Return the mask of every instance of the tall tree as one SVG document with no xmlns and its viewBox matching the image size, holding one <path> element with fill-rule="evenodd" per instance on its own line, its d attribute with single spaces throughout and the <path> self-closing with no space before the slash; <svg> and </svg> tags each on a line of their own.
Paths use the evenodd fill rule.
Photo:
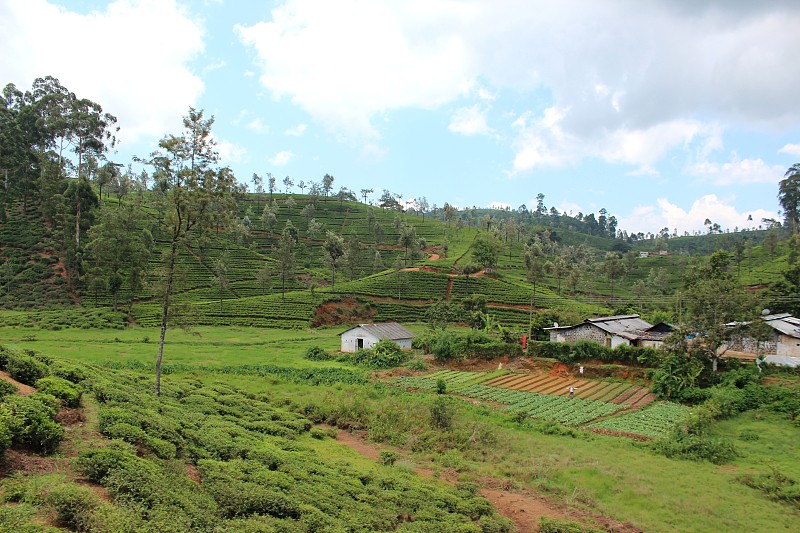
<svg viewBox="0 0 800 533">
<path fill-rule="evenodd" d="M 332 275 L 331 280 L 331 289 L 335 290 L 335 278 L 336 266 L 341 257 L 345 254 L 344 242 L 342 238 L 331 231 L 328 231 L 325 242 L 323 244 L 323 249 L 328 263 L 331 268 Z"/>
<path fill-rule="evenodd" d="M 294 185 L 294 181 L 288 175 L 283 179 L 283 183 L 285 187 L 285 191 L 288 195 L 289 189 Z"/>
<path fill-rule="evenodd" d="M 370 188 L 365 188 L 360 190 L 360 192 L 363 198 L 363 201 L 366 205 L 367 201 L 367 196 L 372 193 L 374 192 L 374 190 Z"/>
<path fill-rule="evenodd" d="M 800 224 L 800 163 L 796 163 L 789 168 L 786 172 L 783 179 L 779 184 L 779 192 L 778 196 L 780 204 L 783 208 L 787 223 L 792 224 L 792 231 L 794 235 L 798 235 Z"/>
<path fill-rule="evenodd" d="M 545 257 L 540 245 L 538 243 L 534 243 L 525 247 L 524 260 L 526 271 L 526 279 L 532 283 L 531 302 L 529 316 L 529 332 L 532 331 L 533 324 L 532 319 L 535 302 L 536 287 L 544 278 L 546 271 L 545 262 Z"/>
<path fill-rule="evenodd" d="M 282 301 L 285 301 L 286 283 L 288 278 L 293 276 L 295 264 L 295 247 L 297 240 L 291 225 L 291 221 L 287 221 L 287 224 L 283 231 L 279 240 L 276 256 L 278 269 L 281 276 L 282 297 Z"/>
<path fill-rule="evenodd" d="M 211 132 L 214 118 L 204 119 L 203 111 L 190 108 L 188 113 L 183 119 L 183 131 L 179 136 L 169 135 L 161 139 L 158 150 L 152 154 L 149 162 L 153 166 L 155 177 L 169 185 L 165 200 L 168 207 L 162 230 L 166 233 L 169 245 L 164 258 L 164 284 L 161 293 L 161 311 L 159 347 L 156 362 L 156 395 L 160 395 L 161 366 L 166 333 L 174 296 L 178 259 L 181 249 L 189 247 L 193 238 L 213 228 L 213 213 L 224 214 L 232 212 L 234 205 L 231 195 L 235 182 L 232 172 L 216 168 L 219 158 Z"/>
<path fill-rule="evenodd" d="M 323 176 L 322 187 L 322 191 L 325 197 L 329 196 L 332 190 L 334 179 L 333 175 L 326 174 Z"/>
</svg>

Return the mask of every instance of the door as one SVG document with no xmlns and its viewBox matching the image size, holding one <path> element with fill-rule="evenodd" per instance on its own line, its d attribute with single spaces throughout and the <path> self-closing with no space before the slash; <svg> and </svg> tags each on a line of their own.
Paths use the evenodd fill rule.
<svg viewBox="0 0 800 533">
<path fill-rule="evenodd" d="M 362 338 L 357 338 L 357 349 L 363 349 L 364 347 L 364 339 Z"/>
</svg>

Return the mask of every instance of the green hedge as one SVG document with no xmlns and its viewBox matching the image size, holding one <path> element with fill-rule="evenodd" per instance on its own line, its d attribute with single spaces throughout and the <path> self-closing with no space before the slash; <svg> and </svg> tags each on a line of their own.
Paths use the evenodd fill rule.
<svg viewBox="0 0 800 533">
<path fill-rule="evenodd" d="M 626 345 L 620 345 L 613 349 L 590 340 L 580 340 L 574 343 L 566 343 L 543 341 L 531 341 L 528 345 L 528 354 L 533 356 L 556 359 L 568 364 L 578 361 L 595 360 L 605 362 L 618 362 L 629 365 L 655 367 L 659 365 L 662 359 L 661 351 L 651 347 L 637 347 Z"/>
</svg>

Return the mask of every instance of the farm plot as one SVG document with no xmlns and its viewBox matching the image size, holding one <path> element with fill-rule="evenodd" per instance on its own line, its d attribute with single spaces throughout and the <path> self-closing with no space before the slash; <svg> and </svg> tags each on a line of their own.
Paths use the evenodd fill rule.
<svg viewBox="0 0 800 533">
<path fill-rule="evenodd" d="M 427 376 L 407 377 L 396 378 L 392 383 L 397 386 L 405 388 L 414 388 L 431 391 L 435 390 L 439 379 L 443 380 L 447 386 L 447 390 L 455 390 L 465 385 L 478 383 L 490 377 L 490 374 L 486 372 L 476 372 L 445 370 L 439 370 Z"/>
<path fill-rule="evenodd" d="M 622 404 L 614 404 L 596 401 L 526 392 L 477 384 L 458 390 L 459 394 L 477 399 L 507 404 L 505 410 L 513 412 L 520 412 L 537 419 L 550 419 L 565 425 L 572 426 L 583 424 L 602 416 L 606 416 L 628 407 Z"/>
<path fill-rule="evenodd" d="M 676 404 L 663 402 L 657 402 L 637 411 L 610 418 L 591 424 L 589 427 L 629 433 L 633 433 L 658 438 L 667 437 L 675 427 L 686 419 L 690 412 L 690 408 Z"/>
<path fill-rule="evenodd" d="M 545 375 L 530 375 L 512 374 L 489 380 L 485 385 L 518 391 L 560 396 L 567 396 L 570 386 L 575 387 L 575 398 L 638 407 L 642 407 L 652 402 L 654 398 L 647 388 L 622 382 L 611 382 L 586 380 Z"/>
</svg>

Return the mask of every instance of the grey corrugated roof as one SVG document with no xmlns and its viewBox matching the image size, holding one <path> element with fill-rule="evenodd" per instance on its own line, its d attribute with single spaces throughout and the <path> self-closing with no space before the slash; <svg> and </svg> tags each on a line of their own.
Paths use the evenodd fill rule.
<svg viewBox="0 0 800 533">
<path fill-rule="evenodd" d="M 368 324 L 361 324 L 357 326 L 379 339 L 385 339 L 396 340 L 407 339 L 416 337 L 417 336 L 396 322 L 386 322 L 388 323 Z M 346 331 L 350 331 L 357 328 L 355 327 Z"/>
<path fill-rule="evenodd" d="M 784 334 L 796 338 L 800 338 L 800 319 L 793 317 L 787 313 L 781 313 L 783 314 L 770 315 L 763 318 L 767 324 Z"/>
<path fill-rule="evenodd" d="M 609 333 L 621 336 L 625 338 L 637 338 L 639 333 L 652 327 L 652 325 L 639 317 L 639 315 L 619 315 L 621 316 L 603 317 L 586 320 L 590 323 Z"/>
</svg>

